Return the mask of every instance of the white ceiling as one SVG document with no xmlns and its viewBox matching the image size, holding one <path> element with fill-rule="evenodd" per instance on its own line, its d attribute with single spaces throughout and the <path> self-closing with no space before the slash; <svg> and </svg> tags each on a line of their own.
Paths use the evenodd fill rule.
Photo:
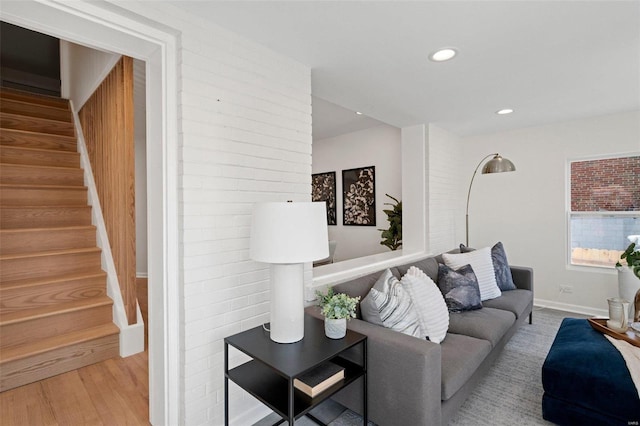
<svg viewBox="0 0 640 426">
<path fill-rule="evenodd" d="M 406 2 L 248 1 L 175 1 L 176 5 L 311 67 L 313 95 L 351 111 L 361 111 L 368 116 L 398 127 L 422 123 L 433 123 L 461 136 L 491 132 L 640 109 L 640 1 L 557 1 L 410 1 Z M 460 54 L 448 63 L 434 63 L 427 59 L 430 52 L 442 47 L 455 47 Z M 516 109 L 514 114 L 499 117 L 494 111 L 506 107 Z"/>
</svg>

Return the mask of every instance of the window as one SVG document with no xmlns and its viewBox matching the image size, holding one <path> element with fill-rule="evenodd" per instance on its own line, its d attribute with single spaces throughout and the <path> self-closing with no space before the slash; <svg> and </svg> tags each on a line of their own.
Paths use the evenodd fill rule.
<svg viewBox="0 0 640 426">
<path fill-rule="evenodd" d="M 575 265 L 603 267 L 614 267 L 621 254 L 632 241 L 640 245 L 640 156 L 625 156 L 621 157 L 570 162 L 570 192 L 569 225 L 570 241 L 570 264 Z"/>
</svg>

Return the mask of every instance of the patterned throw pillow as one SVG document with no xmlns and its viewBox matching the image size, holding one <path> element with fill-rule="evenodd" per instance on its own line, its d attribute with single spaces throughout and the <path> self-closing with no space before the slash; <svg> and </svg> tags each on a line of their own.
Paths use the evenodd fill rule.
<svg viewBox="0 0 640 426">
<path fill-rule="evenodd" d="M 514 283 L 504 247 L 502 243 L 498 241 L 491 249 L 491 254 L 497 285 L 501 291 L 507 291 L 514 290 L 517 288 Z M 474 250 L 467 247 L 463 244 L 460 244 L 460 250 L 463 254 Z"/>
<path fill-rule="evenodd" d="M 492 299 L 501 296 L 501 292 L 497 284 L 490 249 L 488 247 L 465 253 L 455 254 L 443 253 L 442 257 L 446 265 L 453 269 L 457 269 L 465 265 L 470 264 L 477 279 L 480 291 L 482 301 Z"/>
<path fill-rule="evenodd" d="M 383 280 L 379 280 L 362 302 L 365 305 L 370 304 L 375 307 L 375 312 L 369 309 L 362 308 L 363 319 L 369 322 L 376 324 L 379 319 L 384 327 L 416 337 L 423 337 L 416 311 L 409 295 L 402 287 L 398 279 L 389 272 L 385 271 L 382 276 Z"/>
<path fill-rule="evenodd" d="M 435 343 L 440 343 L 446 336 L 449 324 L 449 314 L 448 309 L 442 294 L 437 286 L 430 277 L 417 267 L 412 266 L 402 278 L 401 283 L 409 294 L 416 309 L 421 328 L 425 336 L 431 341 Z"/>
<path fill-rule="evenodd" d="M 457 312 L 481 309 L 482 307 L 480 292 L 476 276 L 471 265 L 465 265 L 457 270 L 452 269 L 446 265 L 439 264 L 438 281 L 438 285 L 444 297 L 447 306 L 450 312 Z"/>
</svg>

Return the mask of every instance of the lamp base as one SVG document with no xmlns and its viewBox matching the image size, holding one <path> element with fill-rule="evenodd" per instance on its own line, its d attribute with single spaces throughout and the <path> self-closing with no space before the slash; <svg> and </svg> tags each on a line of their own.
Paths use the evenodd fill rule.
<svg viewBox="0 0 640 426">
<path fill-rule="evenodd" d="M 295 264 L 271 264 L 271 294 L 270 317 L 270 337 L 272 341 L 279 343 L 294 343 L 303 339 L 304 335 L 304 263 Z"/>
</svg>

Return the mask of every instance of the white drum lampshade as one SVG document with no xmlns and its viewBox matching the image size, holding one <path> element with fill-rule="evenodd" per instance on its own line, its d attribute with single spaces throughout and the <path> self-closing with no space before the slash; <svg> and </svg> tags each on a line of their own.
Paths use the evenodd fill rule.
<svg viewBox="0 0 640 426">
<path fill-rule="evenodd" d="M 253 211 L 250 245 L 250 258 L 257 261 L 271 264 L 270 338 L 277 343 L 294 343 L 304 338 L 304 263 L 328 257 L 328 235 L 325 202 L 272 202 L 255 204 Z"/>
</svg>

